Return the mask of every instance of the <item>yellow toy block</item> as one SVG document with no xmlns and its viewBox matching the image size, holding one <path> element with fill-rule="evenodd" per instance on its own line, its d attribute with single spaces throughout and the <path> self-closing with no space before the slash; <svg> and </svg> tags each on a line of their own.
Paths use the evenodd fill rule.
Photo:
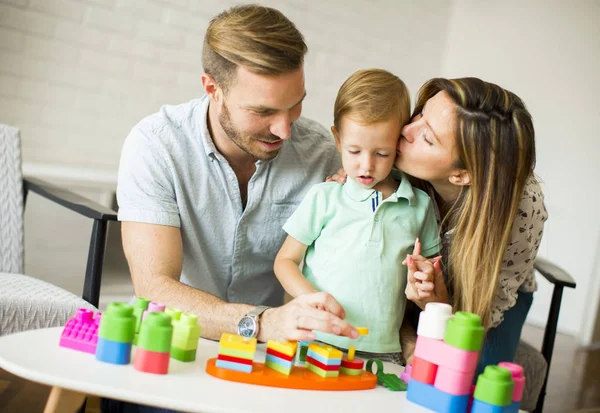
<svg viewBox="0 0 600 413">
<path fill-rule="evenodd" d="M 341 359 L 343 355 L 341 351 L 335 348 L 322 343 L 311 343 L 309 346 L 309 351 L 312 351 L 324 357 L 334 359 Z"/>
<path fill-rule="evenodd" d="M 220 347 L 235 350 L 239 350 L 245 352 L 255 352 L 256 348 L 257 342 L 256 338 L 250 338 L 228 333 L 223 333 L 220 340 Z"/>
<path fill-rule="evenodd" d="M 369 329 L 366 327 L 356 327 L 356 329 L 360 336 L 361 335 L 368 335 L 369 333 Z"/>
<path fill-rule="evenodd" d="M 268 340 L 267 347 L 268 348 L 291 357 L 295 356 L 298 345 L 298 342 L 280 341 L 276 341 Z"/>
</svg>

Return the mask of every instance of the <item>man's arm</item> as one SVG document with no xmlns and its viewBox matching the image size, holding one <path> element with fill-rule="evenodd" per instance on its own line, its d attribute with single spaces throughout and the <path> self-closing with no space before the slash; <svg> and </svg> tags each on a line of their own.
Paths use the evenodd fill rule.
<svg viewBox="0 0 600 413">
<path fill-rule="evenodd" d="M 134 222 L 122 222 L 122 228 L 123 246 L 130 270 L 136 296 L 144 297 L 198 315 L 199 322 L 202 327 L 202 336 L 211 339 L 219 339 L 222 332 L 229 332 L 236 331 L 237 323 L 254 306 L 243 304 L 234 304 L 228 303 L 210 294 L 186 285 L 180 282 L 180 278 L 183 262 L 183 249 L 180 229 L 176 227 Z"/>
<path fill-rule="evenodd" d="M 122 233 L 124 250 L 129 266 L 136 295 L 143 297 L 196 314 L 201 325 L 203 337 L 216 340 L 224 332 L 235 332 L 239 320 L 252 309 L 253 305 L 228 303 L 210 294 L 183 284 L 179 281 L 183 263 L 183 249 L 180 229 L 176 227 L 134 222 L 122 222 Z M 259 341 L 276 340 L 313 340 L 315 336 L 312 330 L 317 330 L 332 334 L 339 334 L 354 338 L 358 338 L 358 332 L 349 324 L 343 320 L 343 308 L 327 293 L 320 292 L 301 296 L 280 307 L 269 309 L 261 315 L 259 337 Z"/>
</svg>

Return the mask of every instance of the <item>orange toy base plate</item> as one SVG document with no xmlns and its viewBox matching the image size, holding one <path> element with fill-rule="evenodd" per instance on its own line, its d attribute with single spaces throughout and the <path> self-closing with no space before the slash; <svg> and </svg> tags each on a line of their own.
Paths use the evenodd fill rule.
<svg viewBox="0 0 600 413">
<path fill-rule="evenodd" d="M 324 378 L 300 366 L 294 366 L 289 377 L 283 374 L 265 367 L 263 363 L 253 362 L 253 372 L 247 373 L 225 369 L 216 366 L 216 362 L 217 358 L 212 358 L 207 361 L 206 368 L 206 372 L 212 376 L 225 380 L 250 384 L 274 387 L 287 388 L 305 390 L 326 390 L 330 391 L 335 390 L 345 391 L 352 390 L 366 390 L 375 388 L 377 381 L 377 377 L 372 373 L 365 371 L 359 376 L 341 375 L 335 378 Z"/>
</svg>

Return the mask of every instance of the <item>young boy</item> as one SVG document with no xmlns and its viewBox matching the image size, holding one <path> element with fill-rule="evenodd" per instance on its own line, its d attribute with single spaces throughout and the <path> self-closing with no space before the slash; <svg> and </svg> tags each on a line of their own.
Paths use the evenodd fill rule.
<svg viewBox="0 0 600 413">
<path fill-rule="evenodd" d="M 410 100 L 406 86 L 398 77 L 384 70 L 370 69 L 356 72 L 341 85 L 334 107 L 334 124 L 332 130 L 347 178 L 346 184 L 326 183 L 314 185 L 283 228 L 289 234 L 275 260 L 274 272 L 286 291 L 293 297 L 310 292 L 327 291 L 344 307 L 347 321 L 353 325 L 369 328 L 369 334 L 353 341 L 348 338 L 316 332 L 318 340 L 345 349 L 352 345 L 367 356 L 377 355 L 388 361 L 400 363 L 401 353 L 399 334 L 405 307 L 406 267 L 401 263 L 413 249 L 416 237 L 421 240 L 423 256 L 432 256 L 439 251 L 438 228 L 431 200 L 425 193 L 411 186 L 406 176 L 400 171 L 392 171 L 401 129 L 409 120 Z"/>
</svg>

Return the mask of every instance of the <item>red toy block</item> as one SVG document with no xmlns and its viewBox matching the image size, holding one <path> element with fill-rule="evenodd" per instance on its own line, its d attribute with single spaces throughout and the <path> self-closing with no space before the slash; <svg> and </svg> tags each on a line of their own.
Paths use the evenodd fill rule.
<svg viewBox="0 0 600 413">
<path fill-rule="evenodd" d="M 340 367 L 340 365 L 326 365 L 313 358 L 309 356 L 307 356 L 306 361 L 308 363 L 312 364 L 312 365 L 321 369 L 325 371 L 339 371 Z"/>
<path fill-rule="evenodd" d="M 138 347 L 135 352 L 134 359 L 134 367 L 138 370 L 144 372 L 158 374 L 167 374 L 169 365 L 170 356 L 170 352 L 163 353 L 146 350 Z"/>
<path fill-rule="evenodd" d="M 277 351 L 270 348 L 267 348 L 267 349 L 266 353 L 274 356 L 287 361 L 293 361 L 293 360 L 295 356 L 289 356 L 280 352 Z"/>
<path fill-rule="evenodd" d="M 448 367 L 439 366 L 435 378 L 434 387 L 446 393 L 459 396 L 471 394 L 474 372 L 459 372 L 446 368 Z"/>
<path fill-rule="evenodd" d="M 415 356 L 413 359 L 411 374 L 411 379 L 414 379 L 422 383 L 433 385 L 435 381 L 436 375 L 439 367 L 435 364 L 419 358 Z"/>
<path fill-rule="evenodd" d="M 342 367 L 350 369 L 363 369 L 364 365 L 364 360 L 357 358 L 355 358 L 351 361 L 347 359 L 347 355 L 344 355 L 341 362 L 341 367 Z"/>
<path fill-rule="evenodd" d="M 479 354 L 479 352 L 462 350 L 449 345 L 443 341 L 422 336 L 418 336 L 415 349 L 414 356 L 440 366 L 448 367 L 448 369 L 460 372 L 474 372 L 476 368 Z"/>
<path fill-rule="evenodd" d="M 101 317 L 101 313 L 95 313 L 91 310 L 83 308 L 79 308 L 76 313 L 75 317 L 68 320 L 61 334 L 59 345 L 62 347 L 69 348 L 95 355 L 98 341 L 98 329 Z"/>
<path fill-rule="evenodd" d="M 253 360 L 240 358 L 229 356 L 222 354 L 218 354 L 217 360 L 221 360 L 236 363 L 242 364 L 253 365 Z"/>
</svg>

